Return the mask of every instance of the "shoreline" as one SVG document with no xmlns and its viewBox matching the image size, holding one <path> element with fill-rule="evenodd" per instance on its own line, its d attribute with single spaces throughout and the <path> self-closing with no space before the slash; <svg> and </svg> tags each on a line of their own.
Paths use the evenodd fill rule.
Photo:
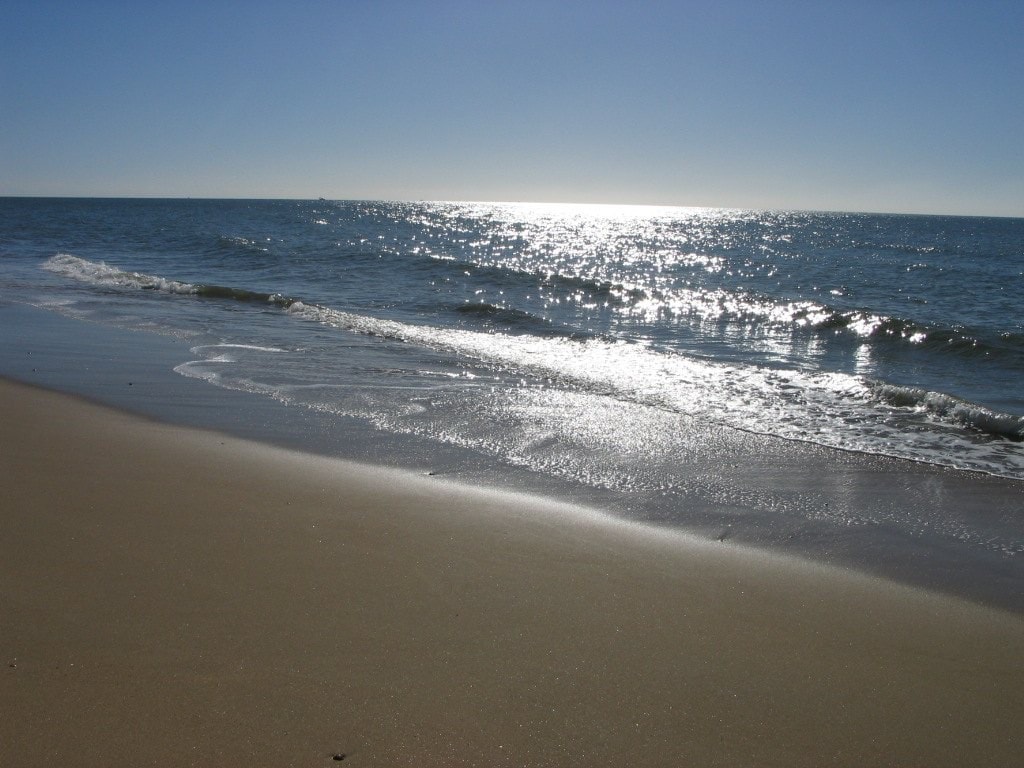
<svg viewBox="0 0 1024 768">
<path fill-rule="evenodd" d="M 215 433 L 159 423 L 9 380 L 0 380 L 0 473 L 5 491 L 0 542 L 1 696 L 9 713 L 0 726 L 0 764 L 69 761 L 84 765 L 158 762 L 173 765 L 318 765 L 342 754 L 356 765 L 553 765 L 626 763 L 634 765 L 1008 765 L 1024 750 L 1019 724 L 1024 717 L 1024 620 L 1012 614 L 871 577 L 629 522 L 542 498 L 459 486 L 443 479 L 298 453 Z"/>
<path fill-rule="evenodd" d="M 1024 594 L 1021 590 L 1019 504 L 1022 482 L 698 425 L 683 425 L 674 483 L 670 488 L 625 491 L 533 470 L 472 449 L 420 436 L 379 430 L 361 420 L 282 403 L 260 395 L 220 388 L 173 372 L 200 342 L 72 319 L 46 309 L 0 302 L 0 311 L 11 332 L 0 344 L 0 376 L 68 393 L 165 423 L 224 433 L 293 450 L 426 473 L 467 484 L 521 492 L 599 509 L 618 518 L 680 530 L 712 543 L 724 538 L 730 543 L 834 565 L 965 598 L 1024 615 Z"/>
</svg>

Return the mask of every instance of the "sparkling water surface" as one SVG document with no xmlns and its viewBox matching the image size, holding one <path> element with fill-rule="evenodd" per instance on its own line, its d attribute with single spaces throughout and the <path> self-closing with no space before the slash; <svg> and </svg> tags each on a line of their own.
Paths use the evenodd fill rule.
<svg viewBox="0 0 1024 768">
<path fill-rule="evenodd" d="M 353 377 L 374 390 L 399 382 L 432 390 L 441 384 L 473 391 L 489 380 L 543 382 L 684 413 L 750 431 L 1014 476 L 1024 476 L 1018 441 L 1024 436 L 1024 316 L 1014 308 L 1024 280 L 1022 220 L 601 206 L 265 201 L 71 201 L 5 200 L 4 262 L 14 294 L 82 316 L 203 338 L 195 365 L 181 369 L 224 386 L 274 387 L 282 397 L 305 385 L 349 387 Z M 356 345 L 370 365 L 337 364 L 338 351 Z M 250 345 L 249 353 L 217 352 L 216 342 Z M 318 405 L 347 409 L 344 399 Z"/>
<path fill-rule="evenodd" d="M 766 439 L 854 456 L 897 457 L 950 471 L 1024 480 L 1024 314 L 1017 309 L 1024 281 L 1024 220 L 743 210 L 506 204 L 301 201 L 0 199 L 0 287 L 4 300 L 36 305 L 75 319 L 186 339 L 189 354 L 172 366 L 177 373 L 225 389 L 256 393 L 314 414 L 353 418 L 384 434 L 411 435 L 587 488 L 607 489 L 634 499 L 668 498 L 660 514 L 685 518 L 686 500 L 698 496 L 733 511 L 747 503 L 739 468 L 763 473 L 758 508 L 791 522 L 829 519 L 834 525 L 890 527 L 910 536 L 932 535 L 1009 557 L 1024 550 L 1024 524 L 1005 508 L 994 523 L 975 510 L 921 513 L 913 499 L 880 502 L 869 512 L 831 502 L 794 480 L 790 489 L 775 481 L 790 471 Z"/>
</svg>

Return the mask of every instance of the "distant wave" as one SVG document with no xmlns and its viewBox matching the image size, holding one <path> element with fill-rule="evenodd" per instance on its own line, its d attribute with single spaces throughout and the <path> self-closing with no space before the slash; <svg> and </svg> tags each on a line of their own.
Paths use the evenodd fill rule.
<svg viewBox="0 0 1024 768">
<path fill-rule="evenodd" d="M 1018 356 L 1024 351 L 1024 335 L 1007 333 L 991 338 L 981 331 L 963 327 L 942 327 L 906 318 L 881 314 L 865 309 L 844 309 L 811 299 L 784 301 L 750 291 L 722 288 L 690 288 L 649 286 L 579 275 L 569 275 L 435 255 L 433 259 L 460 271 L 467 267 L 491 273 L 498 282 L 504 276 L 527 277 L 543 288 L 561 293 L 580 303 L 602 304 L 628 315 L 718 323 L 734 323 L 743 326 L 762 326 L 792 332 L 844 332 L 870 343 L 908 343 L 938 352 L 970 357 L 985 355 Z"/>
<path fill-rule="evenodd" d="M 214 246 L 218 251 L 228 254 L 239 253 L 247 255 L 262 255 L 268 253 L 269 249 L 266 245 L 262 245 L 256 241 L 251 239 L 239 236 L 218 235 L 215 240 Z"/>
<path fill-rule="evenodd" d="M 581 338 L 589 336 L 574 329 L 557 325 L 542 317 L 515 308 L 483 302 L 471 302 L 455 305 L 452 310 L 459 315 L 478 320 L 489 326 L 498 326 L 502 330 L 514 333 L 530 333 L 542 336 L 559 336 Z"/>
</svg>

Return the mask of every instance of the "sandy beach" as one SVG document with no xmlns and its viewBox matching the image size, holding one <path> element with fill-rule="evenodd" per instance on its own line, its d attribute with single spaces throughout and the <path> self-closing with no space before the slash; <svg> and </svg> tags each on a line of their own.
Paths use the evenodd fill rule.
<svg viewBox="0 0 1024 768">
<path fill-rule="evenodd" d="M 858 575 L 624 523 L 581 508 L 449 484 L 444 480 L 304 455 L 211 433 L 155 423 L 62 395 L 6 381 L 0 383 L 0 481 L 4 487 L 0 516 L 0 765 L 298 765 L 396 765 L 1007 766 L 1017 764 L 1024 748 L 1024 620 L 1013 615 Z"/>
</svg>

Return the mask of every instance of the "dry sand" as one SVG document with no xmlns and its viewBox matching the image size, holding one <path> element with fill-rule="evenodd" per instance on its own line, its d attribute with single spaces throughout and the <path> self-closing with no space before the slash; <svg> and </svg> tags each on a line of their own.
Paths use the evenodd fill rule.
<svg viewBox="0 0 1024 768">
<path fill-rule="evenodd" d="M 220 436 L 153 423 L 61 395 L 0 381 L 0 765 L 319 766 L 345 755 L 345 765 L 914 766 L 1018 766 L 1024 754 L 1024 619 L 857 575 L 619 523 L 585 510 L 535 499 L 455 487 L 441 480 L 311 457 Z"/>
</svg>

